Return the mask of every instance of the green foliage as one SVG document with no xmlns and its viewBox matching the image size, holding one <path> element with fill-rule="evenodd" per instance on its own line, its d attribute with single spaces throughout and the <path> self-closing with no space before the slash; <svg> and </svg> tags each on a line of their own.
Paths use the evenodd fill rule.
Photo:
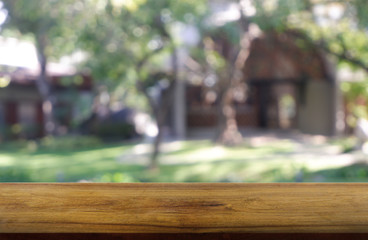
<svg viewBox="0 0 368 240">
<path fill-rule="evenodd" d="M 305 171 L 305 181 L 330 182 L 367 182 L 368 176 L 368 168 L 367 164 L 363 163 L 357 163 L 348 166 L 337 168 L 331 168 L 313 172 L 309 171 Z"/>
<path fill-rule="evenodd" d="M 220 72 L 222 72 L 226 66 L 227 63 L 225 58 L 218 53 L 217 51 L 213 50 L 206 50 L 205 52 L 206 60 L 209 66 L 220 74 Z"/>
<path fill-rule="evenodd" d="M 358 118 L 368 119 L 368 80 L 360 82 L 345 82 L 341 84 L 341 89 L 344 94 L 346 103 L 347 113 L 347 122 L 350 127 L 355 127 Z"/>
<path fill-rule="evenodd" d="M 0 182 L 15 182 L 13 181 L 20 182 L 28 182 L 32 181 L 32 180 L 28 170 L 20 167 L 19 168 L 7 167 L 3 167 L 1 168 L 0 169 Z"/>
<path fill-rule="evenodd" d="M 0 144 L 0 150 L 5 151 L 13 151 L 26 152 L 30 152 L 32 151 L 28 151 L 28 146 L 36 144 L 37 145 L 33 140 L 17 139 L 18 140 L 9 141 L 5 141 Z M 36 148 L 33 149 L 37 149 L 37 146 Z"/>
<path fill-rule="evenodd" d="M 367 14 L 368 10 L 368 6 L 366 1 L 364 0 L 353 0 L 348 3 L 350 6 L 349 13 L 353 15 L 352 17 L 354 17 L 355 14 L 355 19 L 357 20 L 360 27 L 362 28 L 366 28 L 368 25 L 368 16 Z"/>
<path fill-rule="evenodd" d="M 102 83 L 108 86 L 111 90 L 116 89 L 117 86 L 122 85 L 127 89 L 134 89 L 137 80 L 150 81 L 153 79 L 145 79 L 149 74 L 165 68 L 162 60 L 171 54 L 173 45 L 179 44 L 173 41 L 172 30 L 172 26 L 177 22 L 188 22 L 192 23 L 199 21 L 200 17 L 206 10 L 204 1 L 170 1 L 166 0 L 158 1 L 149 0 L 145 1 L 132 0 L 130 1 L 107 1 L 100 6 L 100 10 L 91 11 L 91 15 L 95 14 L 92 21 L 86 26 L 80 37 L 79 42 L 80 46 L 88 51 L 90 55 L 87 65 L 91 70 L 94 76 Z M 141 69 L 137 67 L 142 61 L 147 61 Z M 129 90 L 133 94 L 137 94 L 135 91 Z M 93 3 L 88 7 L 93 9 Z M 146 86 L 152 86 L 151 81 Z M 154 79 L 155 83 L 161 79 Z"/>
<path fill-rule="evenodd" d="M 291 0 L 266 0 L 262 1 L 253 1 L 257 10 L 257 14 L 252 17 L 252 21 L 258 25 L 263 31 L 272 30 L 282 31 L 288 28 L 289 22 L 292 18 L 296 16 L 301 20 L 302 16 L 306 11 L 310 10 L 310 1 L 306 0 L 301 0 L 297 1 Z"/>
<path fill-rule="evenodd" d="M 127 182 L 131 183 L 138 182 L 140 181 L 136 179 L 129 174 L 127 173 L 114 172 L 116 173 L 108 173 L 104 174 L 100 177 L 95 178 L 94 177 L 93 182 L 114 183 L 120 183 Z"/>
<path fill-rule="evenodd" d="M 65 136 L 55 137 L 51 136 L 45 137 L 41 140 L 39 146 L 41 149 L 53 151 L 70 151 L 77 150 L 85 148 L 94 148 L 98 147 L 102 145 L 102 141 L 99 138 L 91 136 L 68 135 L 67 135 Z"/>
<path fill-rule="evenodd" d="M 257 11 L 256 15 L 251 18 L 251 21 L 255 23 L 263 30 L 268 30 L 283 31 L 289 29 L 295 29 L 306 34 L 309 40 L 325 48 L 329 54 L 334 55 L 339 64 L 347 64 L 353 68 L 355 67 L 368 69 L 368 49 L 367 51 L 368 37 L 366 31 L 368 24 L 367 16 L 368 6 L 365 0 L 339 1 L 333 1 L 327 0 L 313 1 L 303 0 L 299 1 L 289 0 L 267 0 L 263 1 L 253 1 L 256 7 Z"/>
<path fill-rule="evenodd" d="M 37 4 L 33 1 L 21 0 L 3 0 L 4 7 L 8 13 L 8 17 L 5 23 L 5 29 L 9 28 L 17 30 L 23 35 L 32 35 L 34 42 L 38 44 L 42 40 L 46 47 L 46 55 L 51 58 L 56 59 L 75 50 L 75 42 L 77 38 L 76 36 L 83 11 L 83 1 L 64 0 L 62 1 L 38 1 Z"/>
<path fill-rule="evenodd" d="M 9 140 L 10 138 L 10 140 L 18 138 L 36 138 L 39 134 L 41 130 L 39 125 L 35 124 L 14 124 L 10 126 L 6 128 L 5 127 L 4 134 L 5 138 Z"/>
<path fill-rule="evenodd" d="M 347 153 L 351 152 L 356 149 L 357 143 L 357 139 L 354 137 L 347 137 L 349 138 L 344 138 L 336 139 L 332 140 L 331 143 L 340 147 L 342 153 Z"/>
</svg>

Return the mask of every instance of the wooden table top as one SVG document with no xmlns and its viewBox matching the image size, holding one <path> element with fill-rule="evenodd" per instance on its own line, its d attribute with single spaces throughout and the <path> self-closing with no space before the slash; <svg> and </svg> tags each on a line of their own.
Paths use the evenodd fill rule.
<svg viewBox="0 0 368 240">
<path fill-rule="evenodd" d="M 78 183 L 59 184 L 0 183 L 0 233 L 104 233 L 151 234 L 160 233 L 171 234 L 192 233 L 196 234 L 235 233 L 368 233 L 368 184 L 360 183 L 329 184 L 301 183 L 248 184 L 244 183 L 125 183 L 120 184 Z"/>
</svg>

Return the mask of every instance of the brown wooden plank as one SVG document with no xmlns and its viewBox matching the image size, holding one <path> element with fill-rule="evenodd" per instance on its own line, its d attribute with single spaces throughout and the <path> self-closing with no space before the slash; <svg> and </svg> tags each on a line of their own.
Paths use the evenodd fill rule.
<svg viewBox="0 0 368 240">
<path fill-rule="evenodd" d="M 56 234 L 52 233 L 26 233 L 28 234 L 20 233 L 6 233 L 0 234 L 0 239 L 3 240 L 240 240 L 244 239 L 249 240 L 324 240 L 328 239 L 335 240 L 367 240 L 368 234 L 344 233 L 337 234 L 325 233 L 311 234 L 313 233 L 278 233 L 274 234 L 270 233 L 212 233 L 196 234 L 186 233 L 178 234 L 180 233 L 172 234 L 159 234 L 155 233 L 149 234 L 101 234 L 88 233 L 84 234 L 76 233 L 73 234 L 63 233 Z"/>
<path fill-rule="evenodd" d="M 216 184 L 157 184 L 153 183 L 131 184 L 23 184 L 9 183 L 11 184 L 0 184 L 0 233 L 217 233 L 363 233 L 368 233 L 368 184 L 238 184 L 234 183 Z"/>
</svg>

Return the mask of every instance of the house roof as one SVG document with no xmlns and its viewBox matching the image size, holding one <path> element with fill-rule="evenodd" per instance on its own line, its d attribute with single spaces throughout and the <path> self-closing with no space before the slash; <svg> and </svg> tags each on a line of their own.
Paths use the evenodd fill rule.
<svg viewBox="0 0 368 240">
<path fill-rule="evenodd" d="M 292 31 L 288 31 L 281 33 L 272 31 L 272 32 L 265 33 L 261 36 L 253 40 L 250 47 L 249 57 L 247 59 L 243 70 L 245 75 L 248 80 L 261 79 L 273 80 L 292 79 L 302 79 L 300 78 L 317 80 L 326 79 L 330 79 L 331 74 L 329 73 L 327 61 L 322 52 L 317 47 L 312 44 L 302 40 L 303 39 L 299 32 Z"/>
</svg>

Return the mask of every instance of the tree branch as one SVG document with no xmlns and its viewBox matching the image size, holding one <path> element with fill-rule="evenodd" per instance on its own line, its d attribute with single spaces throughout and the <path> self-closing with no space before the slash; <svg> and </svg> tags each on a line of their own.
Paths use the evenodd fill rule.
<svg viewBox="0 0 368 240">
<path fill-rule="evenodd" d="M 345 43 L 341 37 L 337 37 L 343 49 L 343 52 L 341 53 L 336 52 L 332 50 L 327 46 L 326 41 L 322 36 L 322 40 L 318 42 L 314 41 L 300 31 L 297 30 L 298 34 L 294 34 L 294 36 L 304 41 L 308 44 L 312 46 L 316 46 L 318 47 L 327 53 L 338 58 L 338 59 L 343 60 L 352 64 L 360 68 L 368 73 L 368 64 L 357 58 L 350 55 L 345 44 Z"/>
<path fill-rule="evenodd" d="M 323 43 L 317 44 L 317 45 L 326 52 L 340 59 L 348 62 L 362 69 L 368 73 L 368 65 L 361 60 L 357 58 L 352 57 L 348 52 L 344 50 L 344 52 L 342 53 L 335 52 L 330 49 L 326 44 L 322 42 Z M 344 46 L 343 47 L 345 50 Z"/>
<path fill-rule="evenodd" d="M 163 50 L 165 48 L 162 46 L 158 48 L 147 54 L 138 62 L 137 67 L 137 71 L 139 72 L 146 62 L 155 55 Z"/>
</svg>

